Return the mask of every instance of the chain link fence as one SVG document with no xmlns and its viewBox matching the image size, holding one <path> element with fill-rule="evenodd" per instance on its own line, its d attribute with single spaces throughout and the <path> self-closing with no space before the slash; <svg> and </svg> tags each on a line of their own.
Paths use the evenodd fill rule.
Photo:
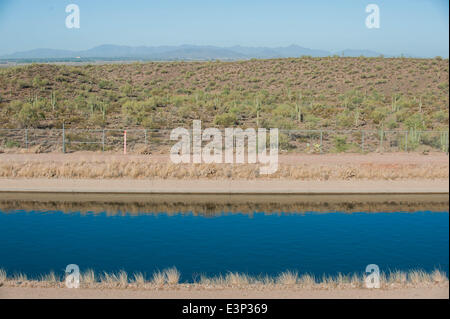
<svg viewBox="0 0 450 319">
<path fill-rule="evenodd" d="M 434 131 L 370 130 L 279 130 L 279 148 L 281 152 L 300 153 L 339 153 L 343 152 L 356 153 L 387 152 L 443 152 L 448 153 L 449 143 L 449 131 Z M 175 142 L 170 140 L 170 129 L 98 129 L 94 130 L 65 128 L 67 129 L 0 129 L 0 147 L 7 148 L 33 149 L 37 152 L 70 152 L 84 150 L 122 152 L 126 140 L 126 150 L 130 152 L 147 153 L 168 151 Z"/>
</svg>

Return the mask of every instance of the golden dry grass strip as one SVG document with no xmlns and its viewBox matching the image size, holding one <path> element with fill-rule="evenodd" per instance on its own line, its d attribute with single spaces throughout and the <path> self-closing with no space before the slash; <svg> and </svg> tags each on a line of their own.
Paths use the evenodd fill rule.
<svg viewBox="0 0 450 319">
<path fill-rule="evenodd" d="M 194 289 L 220 289 L 233 288 L 246 289 L 250 288 L 261 289 L 287 288 L 302 289 L 358 289 L 365 288 L 365 275 L 355 274 L 339 274 L 335 276 L 323 276 L 319 279 L 310 274 L 299 275 L 297 271 L 288 270 L 273 277 L 268 275 L 254 276 L 243 273 L 229 272 L 225 275 L 220 274 L 211 278 L 201 274 L 199 279 L 192 282 L 180 282 L 181 274 L 174 266 L 160 271 L 155 271 L 150 280 L 146 279 L 144 274 L 139 272 L 130 276 L 123 270 L 116 273 L 109 273 L 105 272 L 98 277 L 93 270 L 88 270 L 80 275 L 80 284 L 82 288 L 137 289 L 170 289 L 180 285 Z M 445 272 L 437 269 L 429 273 L 422 270 L 412 270 L 408 272 L 396 271 L 380 274 L 380 289 L 416 288 L 423 287 L 448 287 L 449 281 Z M 64 279 L 53 272 L 40 276 L 36 279 L 29 279 L 26 275 L 21 273 L 8 277 L 5 270 L 0 269 L 0 286 L 13 287 L 65 287 Z"/>
<path fill-rule="evenodd" d="M 102 161 L 96 160 L 87 160 L 60 162 L 52 161 L 27 161 L 23 162 L 7 161 L 0 161 L 0 178 L 57 178 L 80 179 L 195 179 L 275 179 L 316 180 L 324 181 L 329 180 L 393 180 L 416 179 L 444 179 L 449 177 L 449 163 L 427 163 L 401 164 L 365 163 L 334 164 L 328 163 L 309 163 L 287 164 L 280 163 L 276 173 L 269 175 L 259 175 L 259 165 L 253 164 L 232 165 L 228 164 L 181 164 L 149 162 L 144 160 L 136 160 L 132 159 L 126 161 L 106 159 Z"/>
</svg>

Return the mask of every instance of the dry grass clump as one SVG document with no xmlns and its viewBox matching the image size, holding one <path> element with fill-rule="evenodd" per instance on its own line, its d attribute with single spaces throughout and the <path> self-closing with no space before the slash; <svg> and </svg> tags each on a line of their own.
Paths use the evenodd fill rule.
<svg viewBox="0 0 450 319">
<path fill-rule="evenodd" d="M 111 273 L 104 272 L 102 276 L 100 277 L 100 281 L 102 284 L 109 285 L 115 285 L 118 281 L 117 275 L 113 273 L 109 274 Z"/>
<path fill-rule="evenodd" d="M 13 276 L 12 280 L 20 284 L 28 281 L 28 278 L 26 274 L 20 273 L 15 273 Z"/>
<path fill-rule="evenodd" d="M 413 285 L 428 284 L 432 282 L 430 274 L 425 272 L 421 270 L 414 270 L 410 272 L 409 271 L 408 276 L 409 282 Z"/>
<path fill-rule="evenodd" d="M 392 284 L 402 285 L 406 284 L 408 280 L 408 276 L 406 272 L 400 271 L 396 271 L 394 272 L 390 272 L 389 277 L 389 283 Z"/>
<path fill-rule="evenodd" d="M 128 285 L 128 276 L 126 272 L 122 270 L 117 273 L 110 273 L 104 272 L 100 279 L 102 283 L 108 286 L 115 287 L 126 288 Z"/>
<path fill-rule="evenodd" d="M 157 286 L 162 286 L 165 284 L 166 278 L 165 273 L 161 271 L 157 270 L 159 271 L 155 271 L 153 274 L 151 283 Z"/>
<path fill-rule="evenodd" d="M 298 278 L 298 283 L 304 288 L 311 288 L 316 286 L 316 280 L 314 276 L 314 275 L 309 274 L 305 274 Z"/>
<path fill-rule="evenodd" d="M 295 285 L 298 281 L 298 272 L 290 271 L 286 271 L 282 273 L 277 277 L 276 283 L 283 285 Z"/>
<path fill-rule="evenodd" d="M 122 178 L 135 179 L 269 179 L 276 178 L 303 180 L 390 180 L 413 179 L 444 179 L 449 177 L 449 164 L 413 164 L 397 165 L 375 164 L 310 164 L 306 163 L 292 164 L 280 164 L 276 173 L 263 177 L 259 173 L 259 165 L 253 164 L 232 165 L 228 164 L 174 164 L 170 162 L 164 163 L 150 162 L 143 160 L 94 160 L 90 161 L 82 160 L 80 161 L 57 162 L 47 161 L 27 161 L 23 162 L 7 161 L 0 162 L 0 177 L 7 178 L 70 178 L 74 179 L 87 178 L 118 179 Z"/>
<path fill-rule="evenodd" d="M 445 283 L 447 282 L 448 284 L 448 279 L 445 273 L 437 269 L 435 269 L 431 274 L 432 283 L 437 284 Z"/>
<path fill-rule="evenodd" d="M 133 274 L 133 282 L 139 287 L 144 286 L 145 284 L 145 276 L 140 272 Z"/>
<path fill-rule="evenodd" d="M 3 284 L 7 279 L 7 275 L 6 271 L 2 268 L 0 268 L 0 284 Z"/>
<path fill-rule="evenodd" d="M 216 287 L 222 286 L 226 286 L 227 284 L 226 278 L 222 275 L 215 276 L 213 277 L 209 277 L 205 275 L 202 274 L 198 283 L 199 285 L 204 286 L 210 287 L 211 286 L 218 286 Z"/>
<path fill-rule="evenodd" d="M 356 288 L 361 288 L 363 284 L 361 277 L 357 274 L 355 274 L 357 273 L 353 274 L 350 280 L 351 287 Z"/>
<path fill-rule="evenodd" d="M 54 273 L 54 271 L 51 271 L 50 273 L 43 275 L 42 274 L 39 278 L 39 281 L 49 283 L 47 284 L 54 285 L 60 282 L 60 280 L 59 276 Z"/>
<path fill-rule="evenodd" d="M 89 269 L 85 271 L 85 272 L 81 274 L 80 278 L 80 282 L 84 285 L 88 287 L 89 287 L 95 284 L 96 282 L 96 277 L 95 272 L 91 269 Z"/>
<path fill-rule="evenodd" d="M 330 280 L 334 282 L 334 284 L 333 286 L 338 289 L 348 288 L 352 286 L 352 281 L 351 276 L 342 274 L 343 273 L 337 273 L 339 274 L 335 277 L 331 277 Z"/>
<path fill-rule="evenodd" d="M 162 270 L 163 271 L 158 270 L 153 273 L 152 279 L 150 283 L 158 287 L 162 287 L 166 284 L 170 285 L 174 285 L 178 284 L 181 276 L 180 272 L 174 267 L 172 267 Z M 144 284 L 143 276 L 139 279 L 142 285 L 143 284 Z"/>
<path fill-rule="evenodd" d="M 257 282 L 259 282 L 263 285 L 267 287 L 270 287 L 275 285 L 276 284 L 276 280 L 277 278 L 266 275 L 262 276 L 260 276 L 257 280 Z"/>
<path fill-rule="evenodd" d="M 122 270 L 123 271 L 120 271 L 118 275 L 119 285 L 122 287 L 126 287 L 128 284 L 128 276 L 126 272 Z"/>
<path fill-rule="evenodd" d="M 252 282 L 254 281 L 251 277 L 246 274 L 239 273 L 235 272 L 230 272 L 226 274 L 225 278 L 225 282 L 229 285 L 235 287 L 239 287 L 248 285 Z"/>
<path fill-rule="evenodd" d="M 166 280 L 169 285 L 173 285 L 178 284 L 181 276 L 180 272 L 174 267 L 170 267 L 172 268 L 165 269 L 164 272 L 166 279 Z"/>
</svg>

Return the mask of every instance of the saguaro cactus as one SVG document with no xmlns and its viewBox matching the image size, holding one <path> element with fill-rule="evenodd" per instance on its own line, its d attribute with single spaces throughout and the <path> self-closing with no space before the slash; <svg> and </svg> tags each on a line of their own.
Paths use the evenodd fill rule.
<svg viewBox="0 0 450 319">
<path fill-rule="evenodd" d="M 297 101 L 295 106 L 297 117 L 297 119 L 300 123 L 302 120 L 302 114 L 301 101 L 302 97 L 301 93 L 299 93 Z"/>
<path fill-rule="evenodd" d="M 51 96 L 51 102 L 52 110 L 55 111 L 56 103 L 56 95 L 54 91 L 52 89 Z"/>
<path fill-rule="evenodd" d="M 259 127 L 259 119 L 261 107 L 261 104 L 258 98 L 256 98 L 255 101 L 256 115 L 257 127 Z"/>
</svg>

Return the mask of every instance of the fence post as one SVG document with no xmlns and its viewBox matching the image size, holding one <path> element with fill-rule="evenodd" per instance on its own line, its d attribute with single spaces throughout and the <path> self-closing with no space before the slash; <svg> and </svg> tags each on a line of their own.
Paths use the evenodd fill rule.
<svg viewBox="0 0 450 319">
<path fill-rule="evenodd" d="M 323 133 L 321 129 L 320 131 L 320 152 L 322 155 L 323 151 Z"/>
<path fill-rule="evenodd" d="M 405 152 L 408 152 L 408 131 L 406 131 L 405 136 Z"/>
<path fill-rule="evenodd" d="M 63 121 L 62 132 L 62 152 L 65 153 L 65 125 Z"/>
<path fill-rule="evenodd" d="M 103 129 L 102 132 L 102 152 L 104 152 L 105 148 L 105 129 Z"/>
<path fill-rule="evenodd" d="M 448 130 L 445 134 L 446 138 L 446 152 L 448 156 L 449 154 L 449 133 Z"/>
<path fill-rule="evenodd" d="M 144 130 L 144 136 L 146 146 L 147 144 L 147 129 Z"/>
<path fill-rule="evenodd" d="M 365 134 L 363 129 L 361 132 L 361 147 L 363 153 L 364 151 L 364 142 Z"/>
<path fill-rule="evenodd" d="M 380 153 L 384 152 L 383 151 L 383 138 L 384 132 L 382 128 L 380 131 Z"/>
<path fill-rule="evenodd" d="M 25 131 L 25 141 L 26 149 L 28 149 L 28 128 L 26 128 Z"/>
<path fill-rule="evenodd" d="M 125 129 L 124 132 L 124 151 L 123 149 L 124 155 L 126 155 L 127 147 L 127 134 Z"/>
</svg>

